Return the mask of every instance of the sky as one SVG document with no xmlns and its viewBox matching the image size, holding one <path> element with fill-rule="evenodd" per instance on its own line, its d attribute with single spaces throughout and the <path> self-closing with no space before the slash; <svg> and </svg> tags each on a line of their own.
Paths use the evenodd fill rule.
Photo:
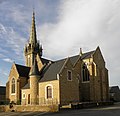
<svg viewBox="0 0 120 116">
<path fill-rule="evenodd" d="M 119 60 L 120 56 L 120 44 L 119 46 L 120 40 L 120 0 L 0 0 L 0 85 L 5 85 L 8 79 L 8 78 L 13 62 L 24 65 L 25 64 L 25 60 L 24 56 L 23 49 L 28 40 L 30 35 L 30 31 L 32 16 L 33 7 L 35 11 L 35 15 L 37 34 L 37 38 L 43 46 L 43 57 L 53 60 L 63 59 L 63 58 L 79 54 L 80 48 L 82 48 L 83 53 L 94 50 L 99 46 L 101 50 L 106 63 L 106 66 L 109 71 L 109 80 L 110 86 L 120 86 L 120 78 L 119 74 L 120 70 L 120 64 Z"/>
</svg>

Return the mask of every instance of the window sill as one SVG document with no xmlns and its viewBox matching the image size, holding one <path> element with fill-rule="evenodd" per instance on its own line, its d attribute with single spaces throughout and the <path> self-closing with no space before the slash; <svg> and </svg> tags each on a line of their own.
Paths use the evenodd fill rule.
<svg viewBox="0 0 120 116">
<path fill-rule="evenodd" d="M 16 93 L 11 93 L 11 95 L 16 95 Z"/>
</svg>

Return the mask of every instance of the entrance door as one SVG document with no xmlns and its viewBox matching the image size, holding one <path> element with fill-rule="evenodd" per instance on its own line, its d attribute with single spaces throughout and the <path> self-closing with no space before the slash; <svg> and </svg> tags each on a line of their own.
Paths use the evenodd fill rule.
<svg viewBox="0 0 120 116">
<path fill-rule="evenodd" d="M 28 104 L 30 104 L 30 94 L 28 94 Z"/>
</svg>

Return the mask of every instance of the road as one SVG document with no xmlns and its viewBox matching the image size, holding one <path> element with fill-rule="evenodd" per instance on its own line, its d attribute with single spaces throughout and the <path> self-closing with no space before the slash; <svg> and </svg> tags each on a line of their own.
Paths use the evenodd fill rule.
<svg viewBox="0 0 120 116">
<path fill-rule="evenodd" d="M 81 116 L 79 115 L 84 116 L 120 116 L 120 103 L 118 104 L 112 105 L 108 107 L 91 108 L 87 109 L 78 109 L 74 110 L 76 109 L 73 110 L 69 109 L 61 110 L 61 111 L 56 113 L 40 112 L 0 112 L 0 116 L 42 116 L 40 115 L 49 116 L 66 116 L 64 115 L 73 116 L 75 115 L 76 116 Z"/>
<path fill-rule="evenodd" d="M 0 112 L 0 116 L 40 116 L 46 114 L 48 112 Z"/>
</svg>

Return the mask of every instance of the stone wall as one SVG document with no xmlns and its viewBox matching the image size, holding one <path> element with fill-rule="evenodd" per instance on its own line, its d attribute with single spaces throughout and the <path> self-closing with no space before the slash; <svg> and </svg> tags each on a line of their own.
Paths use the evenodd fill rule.
<svg viewBox="0 0 120 116">
<path fill-rule="evenodd" d="M 24 105 L 28 105 L 28 96 L 30 93 L 30 89 L 24 89 L 20 90 L 22 91 L 21 99 L 22 97 L 21 101 L 21 104 Z M 25 94 L 24 98 L 23 95 L 23 94 Z"/>
<path fill-rule="evenodd" d="M 0 107 L 0 111 L 6 111 L 4 112 L 12 111 L 19 112 L 30 111 L 34 111 L 47 112 L 58 112 L 59 110 L 59 105 L 41 105 L 43 106 L 39 105 L 15 105 L 11 108 L 10 109 L 9 105 L 4 106 L 6 105 L 1 105 Z"/>
<path fill-rule="evenodd" d="M 6 93 L 8 90 L 9 94 L 6 96 L 9 98 L 6 98 L 11 100 L 9 101 L 15 101 L 16 103 L 17 99 L 17 95 L 16 97 L 17 89 L 17 80 L 19 76 L 19 75 L 16 68 L 15 64 L 13 64 L 11 69 L 10 72 L 8 79 L 9 84 L 8 85 L 6 88 Z M 15 93 L 13 94 L 11 94 L 11 83 L 13 77 L 15 80 Z"/>
<path fill-rule="evenodd" d="M 86 59 L 82 60 L 88 65 L 88 69 L 90 73 L 90 92 L 84 91 L 89 89 L 87 87 L 88 84 L 84 85 L 86 84 L 80 83 L 82 84 L 81 89 L 82 93 L 84 94 L 83 97 L 85 97 L 87 100 L 86 94 L 90 94 L 90 101 L 94 102 L 97 101 L 109 101 L 108 89 L 109 85 L 108 76 L 108 70 L 106 68 L 104 59 L 101 52 L 99 48 L 97 48 L 95 52 L 91 58 Z"/>
<path fill-rule="evenodd" d="M 39 104 L 59 104 L 60 103 L 59 99 L 60 101 L 59 95 L 60 97 L 59 92 L 59 80 L 54 80 L 54 81 L 40 82 L 39 85 Z M 50 98 L 51 99 L 47 99 L 46 95 L 47 97 L 46 92 L 46 88 L 47 86 L 51 86 L 52 88 L 52 99 Z M 52 103 L 48 103 L 51 101 L 52 101 Z"/>
<path fill-rule="evenodd" d="M 60 79 L 60 91 L 59 89 L 60 93 L 60 105 L 66 105 L 70 103 L 74 103 L 79 102 L 79 84 L 77 76 L 77 73 L 73 71 L 73 67 L 71 61 L 68 59 L 67 63 L 65 64 L 64 68 L 60 74 L 59 81 Z M 68 77 L 67 72 L 70 71 L 72 72 L 72 80 L 68 80 Z"/>
</svg>

